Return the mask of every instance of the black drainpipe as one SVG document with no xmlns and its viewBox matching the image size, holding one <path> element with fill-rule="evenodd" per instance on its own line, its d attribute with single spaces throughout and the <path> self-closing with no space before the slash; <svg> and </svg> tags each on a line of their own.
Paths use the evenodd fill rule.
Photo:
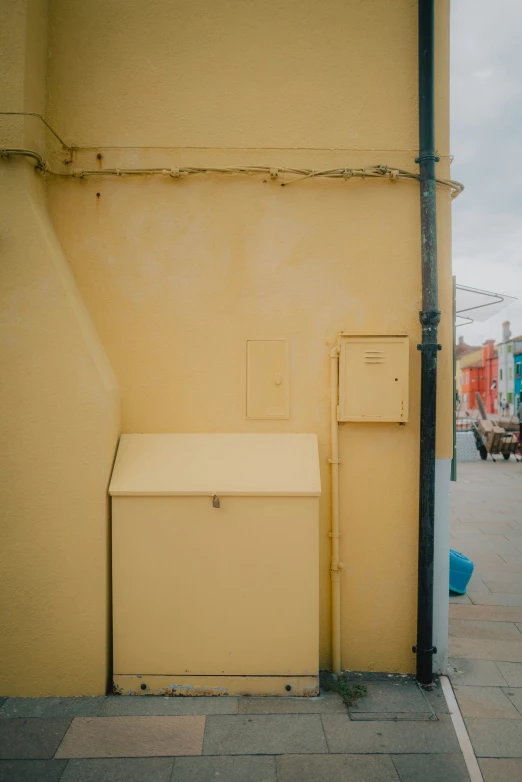
<svg viewBox="0 0 522 782">
<path fill-rule="evenodd" d="M 416 661 L 416 679 L 421 685 L 429 687 L 433 681 L 433 621 L 434 535 L 437 356 L 440 347 L 437 343 L 437 329 L 440 318 L 438 303 L 435 164 L 439 159 L 435 154 L 434 105 L 434 0 L 419 0 L 418 4 L 419 151 L 420 183 L 422 285 L 422 310 L 419 314 L 422 327 L 421 362 L 420 471 L 418 571 L 418 597 Z"/>
</svg>

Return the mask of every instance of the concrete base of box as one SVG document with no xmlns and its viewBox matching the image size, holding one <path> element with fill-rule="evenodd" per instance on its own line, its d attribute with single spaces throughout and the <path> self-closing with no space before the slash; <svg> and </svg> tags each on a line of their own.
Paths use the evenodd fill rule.
<svg viewBox="0 0 522 782">
<path fill-rule="evenodd" d="M 160 675 L 114 675 L 114 692 L 123 695 L 194 696 L 291 696 L 313 697 L 319 695 L 319 674 L 315 676 L 192 676 Z"/>
</svg>

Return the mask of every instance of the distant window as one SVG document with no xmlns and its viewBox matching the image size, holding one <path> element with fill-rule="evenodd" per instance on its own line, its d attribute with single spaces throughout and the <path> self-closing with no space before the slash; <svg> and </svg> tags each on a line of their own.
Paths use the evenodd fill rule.
<svg viewBox="0 0 522 782">
<path fill-rule="evenodd" d="M 512 346 L 513 348 L 512 344 L 508 344 L 507 347 L 507 352 L 510 353 L 512 352 Z"/>
<path fill-rule="evenodd" d="M 515 378 L 519 378 L 521 377 L 521 373 L 522 363 L 518 362 L 517 361 L 516 368 Z"/>
<path fill-rule="evenodd" d="M 513 396 L 514 396 L 512 392 L 508 392 L 506 396 L 507 396 L 507 402 L 509 403 L 513 403 Z"/>
<path fill-rule="evenodd" d="M 470 375 L 469 371 L 467 372 L 466 373 L 466 383 L 469 384 Z"/>
<path fill-rule="evenodd" d="M 513 379 L 513 369 L 511 366 L 508 370 L 508 378 L 509 380 Z"/>
<path fill-rule="evenodd" d="M 504 370 L 500 369 L 500 372 L 499 377 L 501 381 L 503 378 L 503 371 Z"/>
<path fill-rule="evenodd" d="M 491 388 L 493 390 L 497 388 L 497 379 L 495 378 L 493 378 Z"/>
</svg>

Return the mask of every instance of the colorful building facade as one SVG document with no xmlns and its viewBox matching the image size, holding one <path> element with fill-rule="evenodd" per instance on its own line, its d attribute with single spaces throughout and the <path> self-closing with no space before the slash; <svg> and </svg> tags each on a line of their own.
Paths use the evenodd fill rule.
<svg viewBox="0 0 522 782">
<path fill-rule="evenodd" d="M 510 324 L 507 320 L 503 325 L 503 341 L 497 345 L 498 355 L 498 371 L 499 375 L 498 388 L 498 399 L 500 411 L 506 415 L 513 415 L 516 411 L 515 397 L 516 399 L 515 378 L 516 370 L 514 356 L 522 350 L 522 335 L 515 337 L 511 337 Z"/>
<path fill-rule="evenodd" d="M 457 391 L 459 395 L 459 408 L 461 412 L 476 410 L 478 406 L 475 392 L 479 392 L 487 414 L 512 415 L 516 412 L 520 400 L 522 373 L 521 359 L 522 351 L 522 336 L 512 337 L 509 329 L 510 323 L 506 321 L 503 325 L 503 341 L 496 345 L 494 340 L 487 340 L 481 348 L 466 345 L 461 336 L 456 347 L 456 373 Z"/>
<path fill-rule="evenodd" d="M 478 409 L 477 392 L 479 392 L 486 414 L 498 414 L 498 356 L 494 340 L 487 340 L 481 349 L 472 350 L 460 360 L 460 393 L 461 411 L 470 411 Z"/>
<path fill-rule="evenodd" d="M 468 410 L 473 410 L 478 408 L 478 404 L 476 394 L 478 391 L 484 405 L 486 404 L 486 377 L 484 364 L 480 363 L 472 364 L 461 370 L 462 381 L 461 390 L 461 396 L 463 409 Z"/>
<path fill-rule="evenodd" d="M 515 386 L 514 390 L 515 398 L 515 410 L 517 410 L 521 402 L 522 404 L 522 349 L 514 354 L 515 376 Z"/>
<path fill-rule="evenodd" d="M 498 411 L 498 353 L 495 347 L 494 340 L 489 340 L 484 343 L 483 350 L 483 362 L 485 381 L 485 411 L 489 414 L 496 414 Z"/>
<path fill-rule="evenodd" d="M 459 391 L 460 407 L 462 411 L 466 411 L 476 409 L 476 402 L 475 391 L 483 391 L 484 380 L 483 373 L 479 373 L 479 368 L 483 367 L 483 351 L 481 347 L 472 348 L 468 345 L 469 349 L 460 358 L 458 385 Z"/>
<path fill-rule="evenodd" d="M 464 405 L 468 402 L 464 403 L 462 397 L 462 385 L 464 379 L 462 373 L 462 362 L 465 357 L 471 353 L 477 353 L 478 357 L 479 346 L 472 346 L 465 343 L 463 336 L 459 336 L 458 342 L 455 347 L 455 375 L 456 389 L 459 400 L 459 406 L 461 409 L 465 409 Z"/>
</svg>

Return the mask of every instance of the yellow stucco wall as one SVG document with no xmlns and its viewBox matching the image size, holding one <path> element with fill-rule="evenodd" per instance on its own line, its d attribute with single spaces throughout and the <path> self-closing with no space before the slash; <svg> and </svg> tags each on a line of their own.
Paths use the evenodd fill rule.
<svg viewBox="0 0 522 782">
<path fill-rule="evenodd" d="M 2 367 L 0 394 L 1 454 L 0 459 L 1 491 L 0 530 L 2 561 L 0 580 L 0 693 L 20 696 L 102 694 L 106 688 L 110 662 L 109 541 L 107 488 L 120 426 L 117 380 L 107 360 L 47 214 L 42 177 L 20 158 L 2 162 L 0 177 L 0 200 L 2 216 L 2 262 L 0 266 L 0 360 Z M 7 73 L 14 79 L 2 82 L 2 109 L 13 111 L 42 111 L 46 50 L 46 3 L 13 2 L 3 5 L 3 53 L 12 66 Z M 33 119 L 4 118 L 3 126 L 12 146 L 38 145 L 43 140 L 40 127 Z"/>
<path fill-rule="evenodd" d="M 462 383 L 461 360 L 462 359 L 456 359 L 455 365 L 455 369 L 456 389 L 460 397 Z"/>
<path fill-rule="evenodd" d="M 47 196 L 53 224 L 120 384 L 124 432 L 315 432 L 319 437 L 323 487 L 320 539 L 321 601 L 321 665 L 330 665 L 329 574 L 329 352 L 340 332 L 406 332 L 410 338 L 410 424 L 343 424 L 340 435 L 341 465 L 342 640 L 343 668 L 412 671 L 415 635 L 419 422 L 419 357 L 421 292 L 418 185 L 405 181 L 306 181 L 283 188 L 266 177 L 215 174 L 182 179 L 100 178 L 77 180 L 47 177 Z M 417 17 L 415 0 L 316 3 L 311 0 L 191 1 L 169 2 L 52 0 L 50 4 L 47 117 L 68 142 L 79 147 L 72 168 L 202 165 L 264 165 L 315 168 L 356 167 L 381 163 L 417 171 Z M 290 419 L 277 422 L 245 419 L 246 340 L 281 338 L 290 340 Z M 439 188 L 440 343 L 438 457 L 452 457 L 452 297 L 449 192 Z M 449 176 L 448 121 L 448 2 L 437 3 L 437 130 L 440 176 Z M 63 153 L 49 142 L 47 156 L 62 169 Z"/>
<path fill-rule="evenodd" d="M 48 190 L 54 223 L 122 386 L 124 432 L 313 431 L 320 436 L 323 475 L 321 546 L 322 663 L 329 663 L 329 594 L 328 353 L 339 331 L 407 331 L 411 338 L 411 413 L 409 426 L 346 425 L 341 428 L 342 556 L 347 566 L 343 576 L 343 665 L 353 668 L 412 670 L 415 629 L 418 465 L 420 260 L 418 187 L 414 184 L 364 181 L 300 183 L 284 189 L 262 178 L 214 175 L 186 180 L 50 180 Z M 55 0 L 51 6 L 49 117 L 74 144 L 92 148 L 78 152 L 73 165 L 81 168 L 142 166 L 263 164 L 315 168 L 367 165 L 378 162 L 415 170 L 417 139 L 417 4 L 412 0 L 364 2 L 228 2 L 126 3 L 74 3 Z M 250 421 L 245 418 L 245 340 L 289 338 L 291 354 L 291 418 L 287 421 Z M 451 458 L 451 299 L 449 194 L 439 190 L 441 334 L 438 456 Z M 438 3 L 438 137 L 441 175 L 448 175 L 448 5 Z"/>
</svg>

